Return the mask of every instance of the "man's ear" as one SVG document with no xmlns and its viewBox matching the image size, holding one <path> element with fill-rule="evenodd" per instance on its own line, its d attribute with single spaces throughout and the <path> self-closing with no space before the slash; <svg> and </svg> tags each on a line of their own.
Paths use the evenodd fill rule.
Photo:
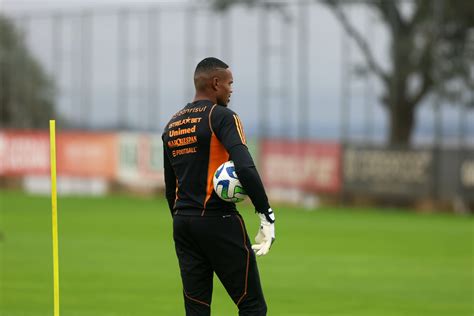
<svg viewBox="0 0 474 316">
<path fill-rule="evenodd" d="M 218 90 L 219 82 L 219 78 L 217 77 L 213 77 L 212 80 L 212 87 L 214 91 L 217 91 Z"/>
</svg>

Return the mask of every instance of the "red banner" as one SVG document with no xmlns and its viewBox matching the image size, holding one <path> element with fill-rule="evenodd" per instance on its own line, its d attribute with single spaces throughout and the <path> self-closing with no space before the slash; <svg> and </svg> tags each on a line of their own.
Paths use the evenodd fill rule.
<svg viewBox="0 0 474 316">
<path fill-rule="evenodd" d="M 116 134 L 110 133 L 95 133 L 73 132 L 59 133 L 57 137 L 57 161 L 58 175 L 86 177 L 102 177 L 110 179 L 115 178 L 117 169 L 118 159 L 118 138 Z"/>
<path fill-rule="evenodd" d="M 323 193 L 336 193 L 340 191 L 341 187 L 341 148 L 339 144 L 333 143 L 307 142 L 280 140 L 265 140 L 261 142 L 260 163 L 260 170 L 266 186 L 271 187 L 281 187 L 294 188 L 310 192 Z"/>
<path fill-rule="evenodd" d="M 62 132 L 57 134 L 57 172 L 59 176 L 97 177 L 114 178 L 117 172 L 118 150 L 117 134 L 106 133 Z M 45 131 L 24 131 L 9 130 L 0 132 L 0 175 L 10 176 L 33 175 L 48 175 L 50 171 L 50 154 L 49 133 Z"/>
<path fill-rule="evenodd" d="M 49 134 L 46 132 L 22 131 L 0 131 L 0 175 L 6 175 L 13 176 L 27 174 L 37 175 L 49 173 L 50 167 L 49 156 Z"/>
</svg>

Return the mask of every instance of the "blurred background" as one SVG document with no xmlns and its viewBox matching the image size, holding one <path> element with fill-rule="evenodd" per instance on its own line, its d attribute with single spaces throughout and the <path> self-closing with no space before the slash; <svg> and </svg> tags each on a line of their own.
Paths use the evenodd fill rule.
<svg viewBox="0 0 474 316">
<path fill-rule="evenodd" d="M 425 230 L 433 235 L 406 256 L 433 249 L 427 256 L 440 264 L 419 277 L 429 276 L 432 283 L 410 276 L 396 289 L 403 293 L 408 284 L 423 284 L 428 290 L 442 286 L 446 292 L 416 298 L 418 306 L 390 314 L 391 304 L 372 305 L 373 311 L 357 309 L 385 290 L 377 287 L 363 299 L 346 300 L 340 311 L 310 306 L 295 314 L 296 299 L 283 304 L 273 315 L 473 315 L 473 243 L 472 212 L 474 208 L 474 2 L 466 0 L 354 0 L 274 1 L 256 0 L 136 1 L 24 0 L 0 0 L 0 210 L 0 249 L 8 249 L 7 241 L 17 240 L 17 245 L 2 253 L 5 315 L 29 315 L 22 304 L 25 284 L 18 281 L 28 270 L 13 270 L 32 258 L 18 250 L 37 238 L 35 222 L 48 217 L 49 173 L 49 119 L 57 120 L 58 188 L 66 227 L 83 238 L 87 231 L 79 218 L 91 216 L 104 225 L 125 225 L 129 221 L 125 206 L 168 214 L 164 203 L 161 132 L 168 119 L 194 97 L 192 76 L 197 62 L 211 55 L 229 64 L 234 76 L 234 92 L 229 106 L 241 116 L 251 151 L 271 199 L 283 216 L 292 216 L 281 229 L 291 235 L 306 224 L 333 228 L 342 235 L 359 228 L 376 233 L 357 243 L 360 234 L 348 235 L 356 244 L 336 243 L 340 254 L 358 250 L 361 255 L 354 261 L 339 258 L 341 270 L 366 264 L 366 277 L 376 269 L 366 262 L 370 256 L 358 246 L 374 247 L 373 240 L 387 241 L 385 266 L 413 239 L 401 237 L 425 227 L 413 213 L 439 211 L 468 216 L 432 215 L 434 224 Z M 313 257 L 299 261 L 318 268 L 339 267 L 333 260 L 312 262 Z M 338 281 L 318 276 L 322 288 L 310 288 L 309 292 L 325 292 Z M 67 249 L 79 249 L 63 246 L 64 261 L 77 264 L 79 257 L 67 254 Z M 277 297 L 283 290 L 268 280 L 270 297 Z M 177 315 L 173 309 L 150 309 L 158 315 Z M 104 260 L 90 265 L 101 266 L 114 255 L 101 248 Z M 358 210 L 376 213 L 372 216 L 353 218 Z M 384 270 L 380 279 L 372 280 L 379 285 L 393 270 Z M 107 240 L 121 240 L 129 231 L 123 227 L 119 235 Z M 357 272 L 339 275 L 342 282 L 356 276 Z M 45 250 L 49 247 L 48 231 L 42 231 Z M 135 264 L 130 262 L 116 269 L 122 273 Z M 427 304 L 450 297 L 443 306 Z M 98 315 L 121 315 L 99 309 Z M 340 293 L 327 298 L 331 307 Z M 426 261 L 415 262 L 405 265 L 422 267 Z M 160 256 L 155 254 L 154 263 L 164 265 Z M 333 240 L 331 236 L 319 235 L 314 239 Z M 298 293 L 297 289 L 287 286 L 286 293 Z M 263 273 L 263 278 L 274 279 L 275 274 Z M 43 315 L 37 309 L 31 308 L 31 315 Z M 399 232 L 391 240 L 386 231 Z M 452 256 L 458 265 L 444 262 Z M 401 224 L 398 230 L 391 225 L 393 220 Z M 461 274 L 448 275 L 447 267 Z M 150 232 L 167 228 L 150 226 Z M 142 245 L 152 246 L 143 235 Z M 86 271 L 83 276 L 101 278 Z M 151 215 L 147 222 L 161 221 Z M 77 210 L 83 207 L 97 215 Z M 132 299 L 125 290 L 122 299 Z M 72 238 L 65 229 L 63 239 Z M 71 299 L 68 306 L 81 305 Z M 311 215 L 303 210 L 320 210 Z M 441 283 L 435 275 L 447 277 Z M 27 287 L 33 292 L 39 283 Z M 173 255 L 169 264 L 176 269 Z M 315 226 L 307 226 L 309 235 Z M 394 289 L 386 289 L 390 298 Z"/>
<path fill-rule="evenodd" d="M 423 199 L 457 205 L 455 210 L 466 211 L 474 196 L 474 163 L 473 58 L 474 50 L 473 5 L 468 1 L 262 1 L 156 1 L 147 3 L 62 1 L 6 1 L 2 10 L 0 173 L 4 184 L 14 182 L 31 191 L 48 191 L 48 149 L 46 128 L 50 117 L 59 123 L 59 173 L 64 191 L 95 194 L 108 192 L 117 184 L 122 187 L 151 191 L 163 187 L 160 133 L 168 118 L 193 97 L 192 75 L 196 64 L 206 56 L 217 56 L 230 64 L 235 76 L 235 92 L 230 106 L 242 117 L 251 148 L 267 186 L 275 198 L 297 202 L 315 195 L 327 195 L 347 201 L 356 196 L 404 201 Z"/>
<path fill-rule="evenodd" d="M 235 92 L 230 106 L 242 116 L 250 145 L 271 195 L 284 200 L 313 200 L 313 195 L 326 195 L 345 200 L 361 195 L 403 201 L 422 199 L 455 203 L 457 211 L 465 211 L 474 198 L 474 165 L 473 56 L 474 52 L 473 5 L 468 1 L 304 1 L 221 1 L 127 3 L 67 1 L 6 1 L 1 18 L 2 54 L 0 176 L 19 178 L 23 189 L 48 192 L 48 149 L 46 128 L 50 117 L 59 123 L 59 172 L 62 190 L 101 193 L 111 191 L 113 184 L 150 191 L 163 187 L 160 133 L 168 118 L 193 97 L 192 75 L 196 64 L 207 56 L 217 56 L 230 64 L 235 76 Z"/>
</svg>

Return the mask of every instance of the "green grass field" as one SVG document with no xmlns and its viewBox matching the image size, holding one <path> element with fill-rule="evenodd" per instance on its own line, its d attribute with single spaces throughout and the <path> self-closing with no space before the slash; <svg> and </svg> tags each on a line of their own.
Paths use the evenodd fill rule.
<svg viewBox="0 0 474 316">
<path fill-rule="evenodd" d="M 474 316 L 474 278 L 473 245 L 474 229 L 472 217 L 436 214 L 426 215 L 400 211 L 354 209 L 350 210 L 325 208 L 311 212 L 289 207 L 274 207 L 277 215 L 277 240 L 269 256 L 258 259 L 261 276 L 270 316 L 337 315 L 385 316 L 398 315 L 423 315 Z M 171 235 L 171 218 L 163 200 L 114 196 L 103 198 L 59 198 L 59 211 L 61 315 L 72 316 L 152 315 L 169 316 L 184 315 L 179 272 Z M 0 222 L 1 239 L 0 316 L 52 315 L 53 301 L 52 270 L 51 219 L 50 201 L 48 197 L 33 197 L 13 192 L 0 192 L 1 213 Z M 212 308 L 214 316 L 237 315 L 236 309 L 220 284 L 216 282 Z M 252 239 L 259 221 L 248 205 L 241 209 Z"/>
</svg>

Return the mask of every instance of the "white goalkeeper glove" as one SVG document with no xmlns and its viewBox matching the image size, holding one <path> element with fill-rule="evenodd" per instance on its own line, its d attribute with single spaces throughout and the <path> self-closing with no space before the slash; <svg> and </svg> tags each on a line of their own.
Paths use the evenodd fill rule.
<svg viewBox="0 0 474 316">
<path fill-rule="evenodd" d="M 275 217 L 273 212 L 270 208 L 268 215 L 262 214 L 260 212 L 259 216 L 261 221 L 260 227 L 257 234 L 255 238 L 256 244 L 252 245 L 252 249 L 254 250 L 257 256 L 262 256 L 267 254 L 270 250 L 271 246 L 275 239 L 275 227 L 274 225 Z"/>
</svg>

